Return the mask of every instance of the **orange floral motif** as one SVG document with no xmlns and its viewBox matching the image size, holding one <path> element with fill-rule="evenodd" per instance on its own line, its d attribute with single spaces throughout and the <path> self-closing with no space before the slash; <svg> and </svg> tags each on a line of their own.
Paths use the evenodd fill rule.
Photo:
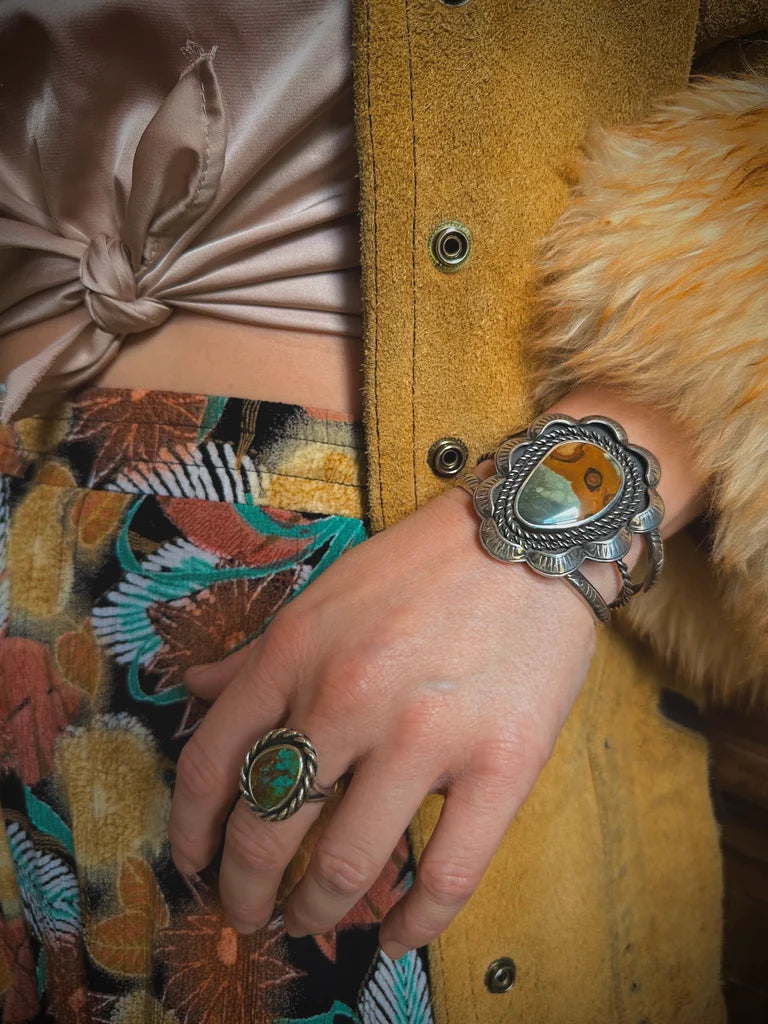
<svg viewBox="0 0 768 1024">
<path fill-rule="evenodd" d="M 93 959 L 111 973 L 134 976 L 144 976 L 150 973 L 152 965 L 151 952 L 157 932 L 168 924 L 169 916 L 167 905 L 149 865 L 141 858 L 131 857 L 122 864 L 118 881 L 118 896 L 122 911 L 115 916 L 93 923 L 88 929 L 87 945 Z"/>
<path fill-rule="evenodd" d="M 83 689 L 94 702 L 97 697 L 104 677 L 104 668 L 102 650 L 95 638 L 88 622 L 84 622 L 79 629 L 63 633 L 56 642 L 55 653 L 58 666 L 63 676 Z"/>
<path fill-rule="evenodd" d="M 97 452 L 93 467 L 94 482 L 108 476 L 116 467 L 138 462 L 155 462 L 164 450 L 175 445 L 194 444 L 205 407 L 205 396 L 172 393 L 116 389 L 95 389 L 80 396 L 77 406 L 77 414 L 69 435 L 70 440 L 90 440 Z"/>
<path fill-rule="evenodd" d="M 139 858 L 131 857 L 126 860 L 121 869 L 118 884 L 118 894 L 121 902 L 127 910 L 152 908 L 154 917 L 161 927 L 166 927 L 169 922 L 169 915 L 166 903 L 157 883 L 155 875 L 147 862 Z"/>
<path fill-rule="evenodd" d="M 262 632 L 267 622 L 292 592 L 299 578 L 300 567 L 294 566 L 286 570 L 256 579 L 242 578 L 218 583 L 179 601 L 160 603 L 148 607 L 147 615 L 163 644 L 147 667 L 148 671 L 161 675 L 154 692 L 161 692 L 183 682 L 183 674 L 189 666 L 219 660 L 254 636 Z M 196 697 L 190 696 L 175 738 L 189 734 L 208 706 Z"/>
<path fill-rule="evenodd" d="M 276 1006 L 274 991 L 303 975 L 281 957 L 284 933 L 281 927 L 274 923 L 250 936 L 240 936 L 227 922 L 219 905 L 186 915 L 165 930 L 159 953 L 168 966 L 168 977 L 163 1001 L 189 1024 L 224 1021 L 228 1024 L 267 1024 L 273 1020 Z"/>
<path fill-rule="evenodd" d="M 135 909 L 95 923 L 88 929 L 87 942 L 90 954 L 94 961 L 111 973 L 132 976 L 147 975 L 151 969 L 151 958 L 150 954 L 152 930 L 146 913 Z"/>
<path fill-rule="evenodd" d="M 83 499 L 77 509 L 78 542 L 87 547 L 96 547 L 113 536 L 122 522 L 125 509 L 131 500 L 131 496 L 109 491 L 89 491 L 83 493 Z"/>
<path fill-rule="evenodd" d="M 0 636 L 0 766 L 18 771 L 26 784 L 32 785 L 52 771 L 55 741 L 85 700 L 80 689 L 59 677 L 48 648 L 34 640 L 17 637 Z"/>
<path fill-rule="evenodd" d="M 203 515 L 195 502 L 188 499 L 162 499 L 163 510 L 170 520 L 178 527 L 187 539 L 202 549 L 220 555 L 228 564 L 258 566 L 297 558 L 310 542 L 310 538 L 306 539 L 287 538 L 256 530 L 243 519 L 234 508 L 221 502 L 206 509 Z M 266 514 L 285 525 L 296 525 L 309 522 L 305 516 L 293 511 L 281 513 L 271 507 Z"/>
</svg>

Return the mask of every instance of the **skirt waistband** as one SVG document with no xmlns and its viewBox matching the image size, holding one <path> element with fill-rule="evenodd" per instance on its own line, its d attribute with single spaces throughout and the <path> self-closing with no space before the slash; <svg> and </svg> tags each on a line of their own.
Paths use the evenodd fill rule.
<svg viewBox="0 0 768 1024">
<path fill-rule="evenodd" d="M 143 493 L 256 505 L 364 518 L 365 474 L 362 424 L 350 415 L 298 404 L 173 392 L 92 387 L 81 389 L 55 409 L 0 427 L 0 472 L 17 477 L 34 476 L 37 482 L 133 493 Z"/>
</svg>

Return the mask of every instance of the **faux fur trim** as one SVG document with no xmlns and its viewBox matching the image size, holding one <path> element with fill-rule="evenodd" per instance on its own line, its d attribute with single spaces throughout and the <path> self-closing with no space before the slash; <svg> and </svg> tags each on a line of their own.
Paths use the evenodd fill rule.
<svg viewBox="0 0 768 1024">
<path fill-rule="evenodd" d="M 594 126 L 587 139 L 580 179 L 572 203 L 545 239 L 538 256 L 537 312 L 532 342 L 536 371 L 534 390 L 537 409 L 545 409 L 571 388 L 589 382 L 611 387 L 634 400 L 665 410 L 692 440 L 691 455 L 708 481 L 711 552 L 697 549 L 685 535 L 671 539 L 669 564 L 656 589 L 632 602 L 622 617 L 631 630 L 649 639 L 698 691 L 723 697 L 768 695 L 768 78 L 753 76 L 726 78 L 702 76 L 684 91 L 663 101 L 647 121 L 632 127 L 608 131 Z"/>
</svg>

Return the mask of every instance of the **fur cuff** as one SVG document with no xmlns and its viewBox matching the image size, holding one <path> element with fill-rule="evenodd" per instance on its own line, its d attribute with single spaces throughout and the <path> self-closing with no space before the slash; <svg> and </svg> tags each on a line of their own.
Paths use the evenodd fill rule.
<svg viewBox="0 0 768 1024">
<path fill-rule="evenodd" d="M 702 77 L 683 92 L 664 101 L 647 121 L 635 127 L 607 131 L 593 127 L 587 139 L 581 176 L 571 204 L 544 241 L 538 257 L 537 312 L 533 337 L 535 405 L 541 411 L 578 384 L 599 383 L 642 403 L 665 410 L 692 441 L 691 456 L 709 482 L 708 546 L 697 545 L 688 531 L 669 540 L 667 568 L 650 594 L 635 598 L 621 617 L 628 627 L 651 642 L 697 693 L 730 698 L 768 696 L 768 77 L 742 76 L 735 78 Z"/>
</svg>

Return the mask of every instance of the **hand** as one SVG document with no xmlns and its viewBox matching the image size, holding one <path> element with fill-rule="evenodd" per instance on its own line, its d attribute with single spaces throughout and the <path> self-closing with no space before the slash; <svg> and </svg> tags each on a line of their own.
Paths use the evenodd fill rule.
<svg viewBox="0 0 768 1024">
<path fill-rule="evenodd" d="M 319 934 L 331 929 L 373 884 L 428 791 L 446 794 L 438 826 L 424 852 L 412 888 L 384 919 L 380 934 L 381 947 L 393 958 L 438 936 L 474 891 L 506 830 L 537 779 L 585 677 L 594 647 L 594 620 L 584 602 L 566 583 L 537 576 L 525 567 L 496 563 L 480 548 L 470 496 L 454 487 L 395 525 L 345 553 L 292 602 L 280 610 L 262 637 L 222 662 L 189 673 L 190 687 L 215 702 L 181 754 L 171 812 L 170 837 L 174 861 L 181 872 L 200 871 L 213 857 L 237 788 L 242 757 L 259 735 L 283 723 L 308 734 L 319 753 L 318 783 L 329 784 L 353 768 L 350 786 L 319 839 L 305 875 L 286 903 L 283 920 L 290 935 Z M 286 822 L 264 822 L 239 799 L 229 818 L 219 878 L 221 900 L 234 927 L 245 934 L 268 924 L 283 872 L 319 811 L 319 804 L 306 804 Z"/>
</svg>

